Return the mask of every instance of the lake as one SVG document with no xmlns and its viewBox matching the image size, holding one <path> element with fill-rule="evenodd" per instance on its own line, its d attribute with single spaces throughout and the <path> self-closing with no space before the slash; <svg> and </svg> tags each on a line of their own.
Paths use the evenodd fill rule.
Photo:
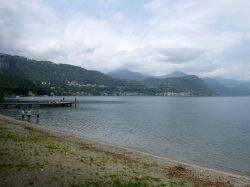
<svg viewBox="0 0 250 187">
<path fill-rule="evenodd" d="M 40 121 L 39 125 L 55 129 L 72 133 L 78 136 L 82 136 L 92 138 L 110 143 L 143 151 L 185 162 L 232 172 L 244 175 L 250 176 L 250 97 L 88 97 L 77 97 L 78 102 L 76 107 L 66 108 L 34 108 L 32 121 L 37 121 L 35 116 L 39 111 L 40 117 Z M 20 110 L 12 108 L 13 109 L 1 109 L 1 113 L 20 119 L 21 115 Z M 62 99 L 62 97 L 25 97 L 20 99 L 29 101 L 36 100 Z M 75 97 L 65 97 L 66 100 L 73 101 Z"/>
</svg>

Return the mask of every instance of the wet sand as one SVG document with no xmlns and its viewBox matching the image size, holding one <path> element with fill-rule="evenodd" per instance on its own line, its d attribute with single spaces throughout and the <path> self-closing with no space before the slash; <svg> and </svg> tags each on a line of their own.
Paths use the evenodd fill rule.
<svg viewBox="0 0 250 187">
<path fill-rule="evenodd" d="M 50 129 L 41 127 L 34 124 L 16 120 L 6 116 L 0 115 L 0 186 L 70 186 L 74 187 L 87 186 L 127 186 L 193 186 L 250 186 L 250 178 L 229 173 L 188 164 L 138 151 L 117 146 L 86 138 L 79 138 L 67 133 L 60 132 Z"/>
</svg>

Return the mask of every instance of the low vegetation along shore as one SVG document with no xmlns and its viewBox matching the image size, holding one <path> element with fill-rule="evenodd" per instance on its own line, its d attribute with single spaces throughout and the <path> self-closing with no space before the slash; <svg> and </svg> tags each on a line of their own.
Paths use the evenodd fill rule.
<svg viewBox="0 0 250 187">
<path fill-rule="evenodd" d="M 250 179 L 245 177 L 182 163 L 164 158 L 157 157 L 152 155 L 99 142 L 87 139 L 77 138 L 67 134 L 39 127 L 35 125 L 0 115 L 0 186 L 70 186 L 74 187 L 89 186 L 111 186 L 115 187 L 156 186 L 168 186 L 172 187 L 177 186 L 250 186 Z"/>
</svg>

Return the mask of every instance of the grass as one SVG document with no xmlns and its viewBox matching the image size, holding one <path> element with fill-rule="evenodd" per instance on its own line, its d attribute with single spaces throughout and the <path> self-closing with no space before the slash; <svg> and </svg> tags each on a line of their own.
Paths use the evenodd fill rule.
<svg viewBox="0 0 250 187">
<path fill-rule="evenodd" d="M 103 175 L 103 171 L 105 171 L 105 166 L 107 162 L 113 163 L 114 159 L 118 164 L 118 161 L 115 155 L 109 156 L 111 155 L 99 156 L 80 156 L 71 152 L 73 156 L 77 157 L 80 163 L 83 164 L 91 163 L 91 167 L 96 167 L 95 175 L 92 177 L 98 178 L 98 181 L 94 181 L 90 182 L 88 181 L 85 183 L 74 183 L 70 186 L 109 186 L 119 187 L 141 186 L 146 187 L 150 185 L 151 181 L 150 177 L 145 177 L 137 180 L 133 182 L 129 182 L 125 183 L 122 181 L 120 176 L 114 175 L 107 177 Z M 0 128 L 0 140 L 11 142 L 16 142 L 20 143 L 21 149 L 13 149 L 17 151 L 24 150 L 24 144 L 31 149 L 34 145 L 38 145 L 43 147 L 49 151 L 50 153 L 55 151 L 59 154 L 69 152 L 69 148 L 62 143 L 50 137 L 42 136 L 38 134 L 32 134 L 30 133 L 22 135 L 19 134 L 15 131 L 11 131 L 8 129 Z M 42 168 L 50 166 L 48 163 L 43 163 L 37 162 L 33 163 L 29 161 L 29 162 L 17 164 L 16 165 L 8 164 L 4 164 L 0 165 L 1 171 L 8 171 L 14 168 L 18 171 L 23 171 L 27 172 L 32 171 L 40 171 Z M 24 151 L 23 157 L 28 155 L 33 156 L 37 156 L 41 157 L 44 153 L 44 149 L 42 152 L 39 148 L 34 150 L 28 154 Z M 76 180 L 76 176 L 72 174 L 77 172 L 78 172 L 82 169 L 78 167 L 77 169 L 69 167 L 72 173 L 71 175 L 67 170 L 63 175 L 66 176 L 73 175 L 72 180 Z M 85 145 L 81 145 L 79 149 L 82 151 L 88 151 L 89 147 Z M 62 164 L 55 164 L 55 167 L 61 170 L 65 170 Z M 34 128 L 24 127 L 25 130 L 29 131 L 33 131 Z M 107 185 L 107 180 L 111 183 Z M 3 156 L 8 154 L 4 153 Z"/>
<path fill-rule="evenodd" d="M 61 146 L 55 142 L 51 141 L 48 141 L 46 147 L 49 149 L 55 150 L 53 149 L 60 150 L 61 148 Z"/>
<path fill-rule="evenodd" d="M 22 137 L 18 135 L 15 133 L 10 132 L 6 129 L 1 129 L 0 134 L 0 141 L 1 139 L 4 140 L 11 140 L 17 142 L 19 142 L 24 141 L 24 137 Z"/>
<path fill-rule="evenodd" d="M 13 168 L 18 170 L 19 171 L 23 170 L 30 171 L 37 171 L 43 168 L 46 163 L 39 163 L 35 162 L 37 163 L 23 163 L 15 165 L 11 164 L 12 163 L 6 164 L 0 164 L 0 169 L 3 171 L 7 171 L 13 169 Z"/>
<path fill-rule="evenodd" d="M 80 183 L 73 183 L 69 186 L 74 187 L 110 187 L 148 187 L 152 186 L 152 182 L 150 177 L 146 176 L 144 178 L 143 176 L 140 180 L 136 181 L 128 182 L 124 182 L 122 183 L 121 181 L 117 180 L 117 177 L 116 178 L 116 180 L 113 181 L 109 184 L 105 184 L 101 181 L 90 182 Z M 162 183 L 162 184 L 158 186 L 173 187 L 186 187 L 186 185 L 182 182 L 175 181 L 171 180 L 166 184 Z"/>
<path fill-rule="evenodd" d="M 172 187 L 186 187 L 187 185 L 183 182 L 179 181 L 175 181 L 171 180 L 169 181 L 167 186 Z"/>
<path fill-rule="evenodd" d="M 74 187 L 150 187 L 147 185 L 145 186 L 144 184 L 140 184 L 136 182 L 131 182 L 120 184 L 122 183 L 116 182 L 115 182 L 111 184 L 104 184 L 101 182 L 88 182 L 84 183 L 74 183 L 69 186 Z"/>
<path fill-rule="evenodd" d="M 0 127 L 0 173 L 5 176 L 0 177 L 0 186 L 8 186 L 3 181 L 16 182 L 12 180 L 12 176 L 21 178 L 27 176 L 27 178 L 19 181 L 26 181 L 25 185 L 35 186 L 39 181 L 29 184 L 30 179 L 39 178 L 41 187 L 44 184 L 50 184 L 53 186 L 89 187 L 93 186 L 102 187 L 108 186 L 113 187 L 147 187 L 154 186 L 177 187 L 182 187 L 193 186 L 192 184 L 185 182 L 184 175 L 190 171 L 183 165 L 179 165 L 169 168 L 163 169 L 155 163 L 151 163 L 143 162 L 131 159 L 127 155 L 120 152 L 115 152 L 99 149 L 91 144 L 74 142 L 53 136 L 40 132 L 32 127 L 26 126 L 19 126 L 12 128 L 7 124 Z"/>
<path fill-rule="evenodd" d="M 15 132 L 10 131 L 6 128 L 1 128 L 0 131 L 0 140 L 8 140 L 16 142 L 23 142 L 33 144 L 37 144 L 42 145 L 52 150 L 60 150 L 63 152 L 64 152 L 68 151 L 67 147 L 63 146 L 59 145 L 61 144 L 57 142 L 59 141 L 53 140 L 53 139 L 49 137 L 36 135 L 37 136 L 31 135 L 20 135 Z M 34 128 L 25 126 L 24 129 L 31 131 L 34 130 L 32 129 Z"/>
<path fill-rule="evenodd" d="M 34 128 L 27 126 L 25 126 L 24 129 L 29 130 L 34 130 Z"/>
</svg>

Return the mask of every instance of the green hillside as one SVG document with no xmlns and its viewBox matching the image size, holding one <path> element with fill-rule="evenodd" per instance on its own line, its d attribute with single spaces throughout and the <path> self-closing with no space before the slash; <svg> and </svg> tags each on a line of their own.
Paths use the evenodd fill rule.
<svg viewBox="0 0 250 187">
<path fill-rule="evenodd" d="M 16 94 L 27 95 L 28 91 L 33 91 L 33 93 L 41 95 L 90 95 L 99 95 L 104 93 L 111 94 L 115 91 L 117 86 L 123 85 L 123 81 L 116 79 L 114 79 L 100 72 L 96 71 L 87 70 L 83 68 L 71 65 L 65 64 L 57 64 L 52 62 L 46 61 L 39 61 L 33 60 L 23 57 L 4 54 L 0 54 L 0 71 L 5 74 L 0 74 L 0 78 L 3 80 L 9 80 L 9 82 L 13 82 L 15 86 L 15 89 L 12 88 L 11 84 L 1 85 L 1 89 L 6 93 L 11 93 Z M 25 91 L 18 91 L 16 90 L 27 90 Z M 24 81 L 24 83 L 20 83 L 20 81 Z M 30 86 L 33 88 L 35 89 L 31 89 Z M 8 76 L 9 78 L 5 77 Z M 43 91 L 36 91 L 41 90 Z"/>
<path fill-rule="evenodd" d="M 57 83 L 66 83 L 72 81 L 76 81 L 80 83 L 91 84 L 95 84 L 102 85 L 100 84 L 111 85 L 117 83 L 117 81 L 111 78 L 100 72 L 87 70 L 83 68 L 71 65 L 65 64 L 56 64 L 52 62 L 46 61 L 39 61 L 28 59 L 24 57 L 7 55 L 5 54 L 0 54 L 0 66 L 2 70 L 13 76 L 18 77 L 24 78 L 28 80 L 34 80 L 47 82 L 59 84 Z"/>
<path fill-rule="evenodd" d="M 20 78 L 15 77 L 1 71 L 0 72 L 0 94 L 1 96 L 6 95 L 27 95 L 30 93 L 28 92 L 33 93 L 37 95 L 46 95 L 50 93 L 50 88 L 49 88 L 46 86 L 40 86 L 40 84 L 33 83 L 32 81 L 27 80 Z"/>
<path fill-rule="evenodd" d="M 135 81 L 118 79 L 112 78 L 100 72 L 87 70 L 83 68 L 66 64 L 57 64 L 47 61 L 38 61 L 29 59 L 24 57 L 7 55 L 5 54 L 0 54 L 0 72 L 1 70 L 0 79 L 0 88 L 5 94 L 10 95 L 16 94 L 21 95 L 26 95 L 31 92 L 37 95 L 163 95 L 167 92 L 171 92 L 178 93 L 183 92 L 188 93 L 191 95 L 212 95 L 212 92 L 202 80 L 195 76 L 188 76 L 176 78 L 169 78 L 163 79 L 151 78 L 144 81 Z"/>
<path fill-rule="evenodd" d="M 147 79 L 144 81 L 146 85 L 150 86 L 153 88 L 157 89 L 161 92 L 178 92 L 176 93 L 183 92 L 189 92 L 193 94 L 194 95 L 212 95 L 213 93 L 210 89 L 206 84 L 206 83 L 196 76 L 194 75 L 188 75 L 190 76 L 171 78 L 161 79 L 155 78 L 151 78 Z"/>
</svg>

